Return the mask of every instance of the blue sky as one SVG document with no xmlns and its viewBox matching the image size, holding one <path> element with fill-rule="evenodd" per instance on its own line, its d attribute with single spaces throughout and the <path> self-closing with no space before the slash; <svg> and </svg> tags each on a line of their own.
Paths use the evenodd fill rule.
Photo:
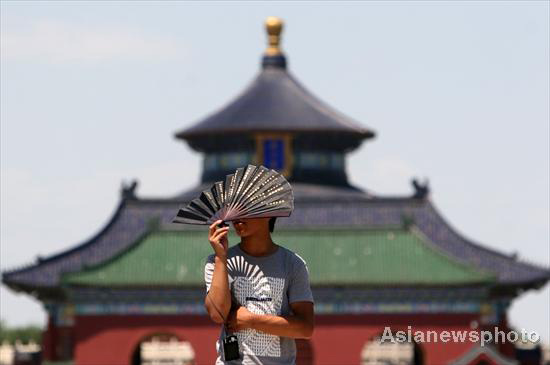
<svg viewBox="0 0 550 365">
<path fill-rule="evenodd" d="M 292 73 L 318 97 L 377 132 L 377 137 L 349 155 L 347 168 L 352 183 L 383 195 L 407 195 L 412 192 L 411 177 L 429 178 L 432 201 L 454 228 L 470 239 L 508 254 L 517 252 L 522 260 L 550 266 L 549 125 L 549 2 L 442 2 L 155 2 L 1 2 L 1 268 L 11 268 L 63 250 L 87 239 L 104 225 L 118 204 L 120 182 L 139 178 L 138 196 L 170 197 L 198 183 L 201 157 L 173 138 L 173 133 L 221 107 L 239 92 L 255 77 L 266 42 L 263 21 L 269 14 L 284 18 L 283 46 Z M 514 302 L 509 315 L 513 326 L 539 332 L 548 343 L 550 338 L 549 285 L 542 290 L 529 292 Z M 44 323 L 44 313 L 37 301 L 1 288 L 1 315 L 9 324 Z"/>
</svg>

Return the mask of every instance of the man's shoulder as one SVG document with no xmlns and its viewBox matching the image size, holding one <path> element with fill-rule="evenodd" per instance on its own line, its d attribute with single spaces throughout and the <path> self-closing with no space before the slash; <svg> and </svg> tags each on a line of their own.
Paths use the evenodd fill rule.
<svg viewBox="0 0 550 365">
<path fill-rule="evenodd" d="M 286 247 L 280 245 L 281 250 L 282 249 L 293 265 L 307 265 L 306 260 L 300 255 L 296 252 Z"/>
</svg>

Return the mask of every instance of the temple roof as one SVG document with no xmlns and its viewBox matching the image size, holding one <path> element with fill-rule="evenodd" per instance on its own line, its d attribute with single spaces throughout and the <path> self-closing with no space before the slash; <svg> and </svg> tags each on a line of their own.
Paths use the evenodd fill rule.
<svg viewBox="0 0 550 365">
<path fill-rule="evenodd" d="M 455 230 L 442 216 L 428 197 L 420 199 L 406 196 L 400 197 L 379 197 L 352 189 L 330 188 L 331 194 L 317 196 L 314 190 L 326 188 L 295 183 L 295 209 L 290 217 L 277 219 L 276 230 L 313 230 L 330 228 L 355 230 L 359 229 L 393 227 L 401 225 L 413 225 L 444 254 L 461 263 L 495 275 L 497 285 L 526 289 L 543 286 L 550 277 L 550 270 L 519 260 L 515 256 L 503 254 L 468 239 Z M 152 226 L 160 225 L 170 227 L 170 223 L 180 206 L 186 204 L 202 187 L 200 186 L 174 199 L 141 199 L 129 194 L 123 198 L 108 224 L 91 239 L 59 254 L 37 259 L 35 263 L 3 272 L 2 281 L 15 290 L 32 291 L 37 290 L 39 294 L 59 289 L 61 273 L 76 272 L 104 262 L 128 249 L 149 232 Z M 205 234 L 205 227 L 188 226 L 189 231 L 194 229 Z"/>
<path fill-rule="evenodd" d="M 235 99 L 214 113 L 190 127 L 176 134 L 177 138 L 187 139 L 203 135 L 265 131 L 304 132 L 340 132 L 354 136 L 358 139 L 369 138 L 375 135 L 374 131 L 364 127 L 358 122 L 346 116 L 332 108 L 305 89 L 286 69 L 278 67 L 267 67 L 262 69 L 249 86 Z"/>
<path fill-rule="evenodd" d="M 355 120 L 343 114 L 330 106 L 315 96 L 309 91 L 287 70 L 287 60 L 279 46 L 280 35 L 282 28 L 282 23 L 279 18 L 268 19 L 266 24 L 270 45 L 262 57 L 262 68 L 255 78 L 236 98 L 208 116 L 185 129 L 176 133 L 176 137 L 187 140 L 192 147 L 198 150 L 205 149 L 198 140 L 204 137 L 211 139 L 221 135 L 225 137 L 227 133 L 270 132 L 300 133 L 307 134 L 318 133 L 328 134 L 335 138 L 345 138 L 345 143 L 352 149 L 358 146 L 363 139 L 375 137 L 375 132 L 365 127 Z"/>
<path fill-rule="evenodd" d="M 352 229 L 328 229 L 320 230 L 286 229 L 276 230 L 272 236 L 275 242 L 307 259 L 311 285 L 316 286 L 349 285 L 374 286 L 445 286 L 486 284 L 495 281 L 495 275 L 461 263 L 443 253 L 426 237 L 412 226 L 407 228 L 393 227 L 366 229 L 359 227 Z M 207 256 L 212 253 L 211 246 L 205 243 L 206 231 L 178 229 L 153 230 L 132 246 L 108 261 L 82 271 L 63 275 L 62 282 L 66 284 L 97 287 L 188 286 L 202 287 L 204 283 L 204 266 Z M 238 235 L 231 231 L 229 241 L 234 243 L 239 241 Z"/>
</svg>

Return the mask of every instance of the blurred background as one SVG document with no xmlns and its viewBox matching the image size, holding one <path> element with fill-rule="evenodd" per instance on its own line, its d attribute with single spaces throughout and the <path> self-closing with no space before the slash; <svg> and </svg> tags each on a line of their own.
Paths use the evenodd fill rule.
<svg viewBox="0 0 550 365">
<path fill-rule="evenodd" d="M 162 198 L 174 196 L 200 183 L 202 156 L 174 137 L 174 132 L 190 126 L 237 96 L 259 71 L 261 56 L 266 47 L 265 17 L 275 15 L 285 20 L 282 43 L 290 71 L 320 99 L 377 132 L 375 138 L 348 155 L 346 170 L 351 184 L 385 196 L 409 195 L 411 177 L 429 178 L 430 198 L 453 228 L 476 243 L 546 269 L 550 264 L 549 127 L 549 2 L 521 2 L 375 2 L 92 2 L 2 1 L 1 14 L 1 269 L 10 270 L 78 245 L 96 234 L 111 218 L 119 200 L 121 183 L 139 179 L 138 195 Z M 548 285 L 539 290 L 530 290 L 514 301 L 508 313 L 510 325 L 539 333 L 544 343 L 550 342 L 550 293 Z M 1 286 L 2 337 L 10 329 L 48 324 L 43 304 L 32 297 Z"/>
</svg>

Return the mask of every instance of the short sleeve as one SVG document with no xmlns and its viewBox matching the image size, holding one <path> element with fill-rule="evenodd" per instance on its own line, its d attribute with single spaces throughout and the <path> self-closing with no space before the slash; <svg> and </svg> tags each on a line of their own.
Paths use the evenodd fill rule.
<svg viewBox="0 0 550 365">
<path fill-rule="evenodd" d="M 215 254 L 210 254 L 207 258 L 204 269 L 204 279 L 206 287 L 206 294 L 209 291 L 213 276 L 215 265 Z M 228 272 L 228 283 L 231 289 L 234 279 Z"/>
<path fill-rule="evenodd" d="M 294 302 L 303 301 L 307 301 L 314 302 L 314 301 L 310 285 L 309 275 L 309 271 L 307 264 L 303 258 L 298 255 L 299 254 L 294 253 L 295 256 L 294 259 L 293 269 L 291 273 L 288 289 L 288 300 L 289 304 Z"/>
<path fill-rule="evenodd" d="M 212 280 L 215 264 L 215 256 L 216 255 L 212 254 L 207 257 L 206 263 L 204 269 L 204 277 L 206 288 L 206 294 L 209 291 Z"/>
</svg>

